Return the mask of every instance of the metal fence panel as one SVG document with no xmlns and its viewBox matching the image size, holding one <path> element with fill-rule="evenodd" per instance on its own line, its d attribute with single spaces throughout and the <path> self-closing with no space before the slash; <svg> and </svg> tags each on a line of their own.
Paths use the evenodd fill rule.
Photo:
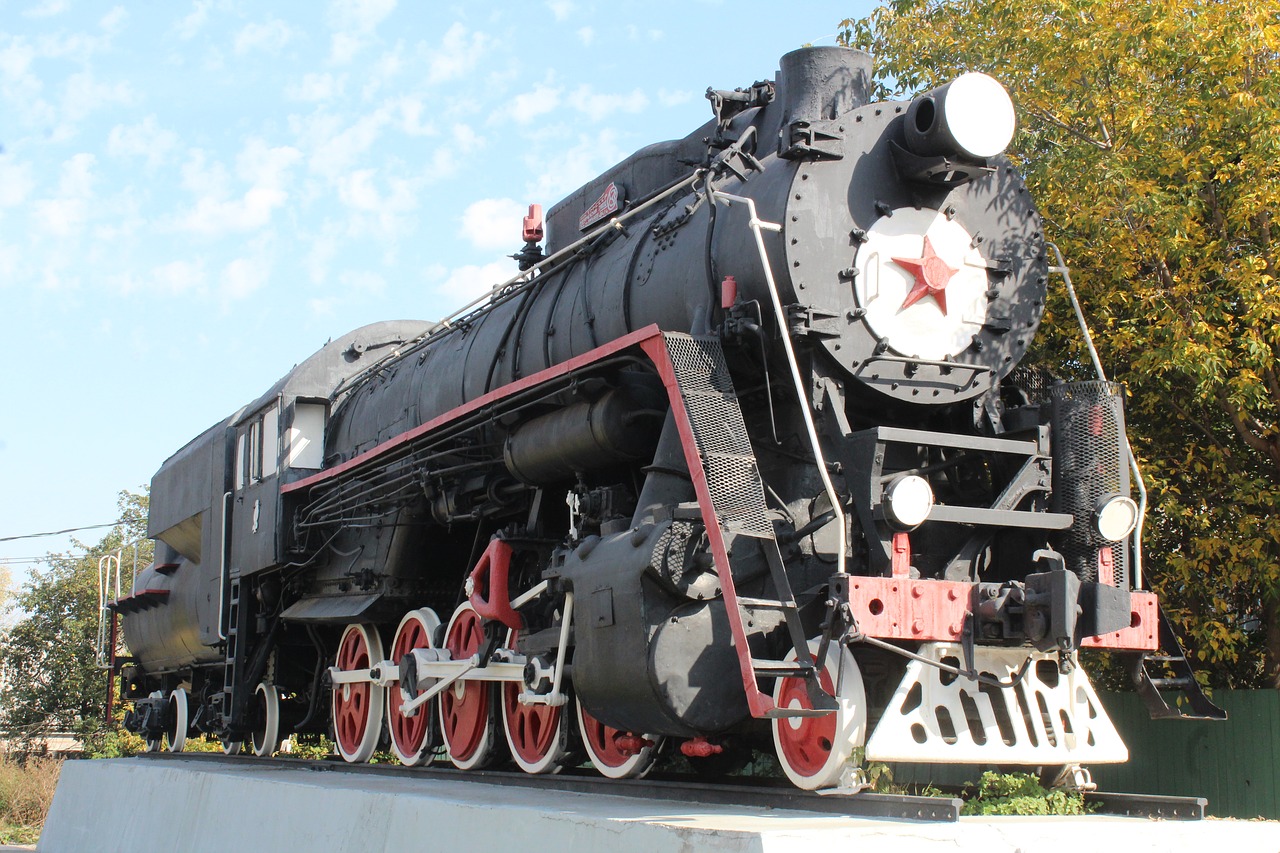
<svg viewBox="0 0 1280 853">
<path fill-rule="evenodd" d="M 1091 767 L 1093 778 L 1101 790 L 1207 797 L 1209 813 L 1215 816 L 1280 818 L 1280 690 L 1215 690 L 1212 699 L 1229 713 L 1227 722 L 1150 720 L 1138 696 L 1128 693 L 1103 693 L 1100 698 L 1131 751 L 1128 764 Z"/>
</svg>

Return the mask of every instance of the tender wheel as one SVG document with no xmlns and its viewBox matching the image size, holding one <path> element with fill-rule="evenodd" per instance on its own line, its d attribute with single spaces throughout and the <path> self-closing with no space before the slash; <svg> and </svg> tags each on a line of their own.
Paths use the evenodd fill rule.
<svg viewBox="0 0 1280 853">
<path fill-rule="evenodd" d="M 386 716 L 392 751 L 403 764 L 411 766 L 422 763 L 428 758 L 426 750 L 430 716 L 434 710 L 431 704 L 420 707 L 414 716 L 405 716 L 400 709 L 407 700 L 398 684 L 387 690 Z M 401 659 L 415 649 L 433 648 L 434 644 L 432 639 L 440 623 L 438 616 L 429 607 L 408 612 L 402 619 L 393 640 L 390 660 L 398 664 Z"/>
<path fill-rule="evenodd" d="M 376 748 L 381 732 L 385 690 L 369 682 L 357 682 L 337 685 L 333 690 L 332 713 L 336 744 L 340 755 L 346 762 L 359 763 L 368 761 Z M 366 670 L 383 659 L 383 649 L 380 637 L 375 627 L 356 624 L 350 624 L 343 633 L 335 660 L 336 667 L 342 671 Z"/>
<path fill-rule="evenodd" d="M 149 753 L 155 753 L 161 751 L 164 747 L 164 734 L 162 733 L 152 737 L 144 735 L 145 751 Z M 158 690 L 149 694 L 148 698 L 153 699 L 162 698 L 164 694 Z"/>
<path fill-rule="evenodd" d="M 836 698 L 838 709 L 820 717 L 791 717 L 773 718 L 771 722 L 774 742 L 782 768 L 793 784 L 803 789 L 813 790 L 837 785 L 855 748 L 861 745 L 865 736 L 866 708 L 864 685 L 856 661 L 846 648 L 832 645 L 829 649 L 820 677 L 821 687 Z M 778 678 L 774 690 L 774 701 L 779 708 L 812 709 L 804 678 Z M 816 656 L 819 645 L 818 640 L 810 640 L 810 652 Z M 789 659 L 796 660 L 794 651 Z"/>
<path fill-rule="evenodd" d="M 186 689 L 182 687 L 176 687 L 170 694 L 168 702 L 169 723 L 164 736 L 167 741 L 167 750 L 172 753 L 180 753 L 184 749 L 190 722 L 188 697 Z"/>
<path fill-rule="evenodd" d="M 575 701 L 577 720 L 584 746 L 592 763 L 601 774 L 609 778 L 639 778 L 651 769 L 656 753 L 656 744 L 653 739 L 633 735 L 605 725 L 586 712 L 581 703 Z"/>
<path fill-rule="evenodd" d="M 223 738 L 221 742 L 224 754 L 232 756 L 241 754 L 244 745 L 242 740 Z"/>
<path fill-rule="evenodd" d="M 523 705 L 517 700 L 524 688 L 522 683 L 508 682 L 502 685 L 502 713 L 504 733 L 514 761 L 524 771 L 531 774 L 557 773 L 567 763 L 571 751 L 569 719 L 564 706 L 536 705 Z M 516 648 L 517 631 L 508 631 L 506 643 L 508 648 Z"/>
<path fill-rule="evenodd" d="M 451 762 L 461 770 L 483 767 L 496 758 L 496 718 L 493 707 L 493 696 L 489 683 L 459 679 L 439 695 L 441 731 Z M 444 645 L 450 652 L 453 660 L 466 660 L 479 651 L 484 641 L 482 620 L 469 603 L 464 603 L 455 611 L 446 631 Z"/>
<path fill-rule="evenodd" d="M 251 744 L 254 754 L 259 757 L 270 757 L 280 746 L 280 697 L 278 687 L 273 684 L 259 683 L 255 691 L 256 719 L 251 735 Z"/>
</svg>

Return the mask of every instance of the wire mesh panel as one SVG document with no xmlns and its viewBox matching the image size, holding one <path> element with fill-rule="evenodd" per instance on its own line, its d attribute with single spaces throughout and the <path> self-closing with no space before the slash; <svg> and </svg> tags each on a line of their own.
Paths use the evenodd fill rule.
<svg viewBox="0 0 1280 853">
<path fill-rule="evenodd" d="M 722 349 L 716 340 L 668 332 L 664 338 L 690 421 L 715 512 L 727 530 L 760 538 L 771 538 L 774 530 L 767 516 L 763 485 Z"/>
<path fill-rule="evenodd" d="M 1127 543 L 1113 543 L 1101 537 L 1094 524 L 1095 513 L 1106 498 L 1118 495 L 1129 496 L 1130 485 L 1124 437 L 1123 388 L 1119 383 L 1093 381 L 1058 384 L 1048 389 L 1053 432 L 1053 493 L 1054 511 L 1074 514 L 1077 522 L 1062 535 L 1059 545 L 1069 568 L 1086 581 L 1098 580 L 1098 553 L 1101 548 L 1112 546 L 1115 564 L 1115 583 L 1122 588 L 1129 586 L 1129 557 Z"/>
</svg>

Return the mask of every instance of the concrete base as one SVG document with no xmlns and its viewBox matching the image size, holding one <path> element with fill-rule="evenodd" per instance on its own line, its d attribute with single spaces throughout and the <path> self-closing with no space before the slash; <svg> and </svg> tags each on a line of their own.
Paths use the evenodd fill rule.
<svg viewBox="0 0 1280 853">
<path fill-rule="evenodd" d="M 957 823 L 918 823 L 579 794 L 416 777 L 325 772 L 253 762 L 204 764 L 138 758 L 66 762 L 38 850 L 44 853 L 103 853 L 154 849 L 248 853 L 291 851 L 476 853 L 482 851 L 550 850 L 559 853 L 653 853 L 657 851 L 746 851 L 802 853 L 825 850 L 891 850 L 897 853 L 969 850 L 985 853 L 1077 853 L 1081 850 L 1123 850 L 1127 853 L 1200 853 L 1211 848 L 1239 853 L 1280 851 L 1280 823 L 1207 820 L 1167 822 L 1121 817 L 1048 818 L 963 818 Z"/>
</svg>

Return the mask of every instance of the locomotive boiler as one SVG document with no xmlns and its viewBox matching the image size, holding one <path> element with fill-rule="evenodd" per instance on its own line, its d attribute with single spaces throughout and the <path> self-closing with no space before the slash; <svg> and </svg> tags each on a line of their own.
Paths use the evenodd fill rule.
<svg viewBox="0 0 1280 853">
<path fill-rule="evenodd" d="M 783 56 L 776 80 L 709 94 L 714 117 L 684 139 L 649 145 L 524 224 L 519 276 L 446 322 L 378 322 L 328 343 L 253 402 L 202 434 L 164 463 L 152 482 L 150 527 L 157 558 L 115 606 L 132 656 L 121 669 L 128 724 L 154 747 L 180 750 L 190 732 L 216 733 L 228 750 L 270 755 L 290 732 L 330 732 L 343 759 L 364 762 L 384 742 L 405 765 L 444 759 L 465 770 L 509 760 L 533 774 L 589 762 L 609 777 L 642 775 L 665 750 L 711 766 L 772 749 L 789 779 L 804 789 L 855 784 L 861 759 L 1070 767 L 1128 757 L 1078 660 L 1084 647 L 1127 652 L 1149 693 L 1143 658 L 1161 645 L 1156 598 L 1142 587 L 1121 389 L 1103 380 L 1059 383 L 1045 367 L 1022 363 L 1043 314 L 1050 270 L 1042 222 L 1004 149 L 1014 133 L 1014 106 L 994 79 L 969 73 L 908 103 L 869 103 L 870 57 L 846 48 L 806 48 Z"/>
</svg>

